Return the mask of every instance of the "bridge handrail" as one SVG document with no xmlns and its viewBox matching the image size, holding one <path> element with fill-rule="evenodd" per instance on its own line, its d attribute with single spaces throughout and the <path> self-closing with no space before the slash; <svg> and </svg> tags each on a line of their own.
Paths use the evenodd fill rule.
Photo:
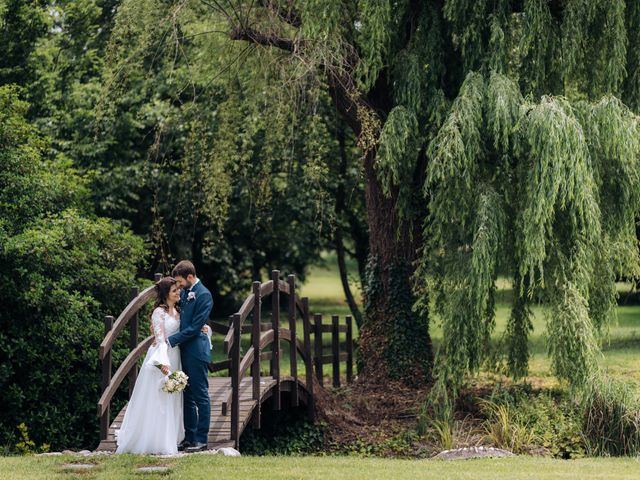
<svg viewBox="0 0 640 480">
<path fill-rule="evenodd" d="M 116 338 L 135 314 L 151 299 L 155 298 L 154 286 L 150 286 L 144 290 L 137 296 L 131 300 L 129 304 L 125 307 L 116 320 L 111 330 L 106 335 L 100 345 L 99 354 L 99 359 L 103 360 L 108 352 L 110 351 Z"/>
<path fill-rule="evenodd" d="M 153 336 L 149 336 L 142 341 L 135 349 L 131 351 L 120 366 L 116 371 L 107 387 L 103 392 L 98 404 L 98 416 L 101 417 L 105 412 L 106 407 L 108 406 L 113 396 L 124 379 L 140 357 L 144 354 L 153 342 L 154 338 Z"/>
<path fill-rule="evenodd" d="M 246 371 L 250 368 L 255 358 L 255 349 L 252 345 L 241 358 L 238 370 L 238 381 L 241 382 L 246 375 Z M 273 343 L 274 339 L 274 330 L 271 329 L 261 334 L 259 344 L 259 351 L 261 351 L 266 347 Z M 310 362 L 311 359 L 305 350 L 304 345 L 300 339 L 295 338 L 296 349 L 301 356 L 304 362 Z M 231 403 L 233 391 L 229 391 L 223 396 L 222 405 L 222 414 L 226 416 L 228 409 L 228 405 Z M 291 333 L 290 329 L 279 328 L 280 338 L 286 340 L 290 343 L 292 342 Z"/>
<path fill-rule="evenodd" d="M 241 321 L 241 327 L 245 320 L 247 319 L 255 304 L 256 293 L 251 293 L 244 301 L 240 309 L 236 313 L 240 315 Z M 233 326 L 231 323 L 224 339 L 223 348 L 225 354 L 229 354 L 233 345 Z M 260 284 L 260 297 L 263 299 L 272 294 L 274 290 L 273 287 L 274 283 L 273 279 Z M 290 286 L 282 280 L 278 280 L 279 291 L 289 295 L 291 291 Z M 294 294 L 295 302 L 299 312 L 302 314 L 303 308 L 300 297 Z"/>
</svg>

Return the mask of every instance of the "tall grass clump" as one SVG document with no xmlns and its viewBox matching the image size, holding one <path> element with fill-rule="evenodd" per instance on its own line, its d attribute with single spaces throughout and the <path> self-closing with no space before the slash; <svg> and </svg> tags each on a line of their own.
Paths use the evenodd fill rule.
<svg viewBox="0 0 640 480">
<path fill-rule="evenodd" d="M 583 431 L 585 436 L 589 454 L 597 456 L 637 456 L 640 452 L 640 402 L 632 385 L 627 382 L 605 375 L 600 375 L 589 382 L 583 391 L 582 401 L 584 418 Z"/>
<path fill-rule="evenodd" d="M 516 453 L 527 453 L 528 448 L 536 442 L 537 438 L 531 424 L 522 418 L 517 409 L 508 403 L 498 403 L 487 400 L 483 400 L 481 403 L 482 410 L 488 418 L 483 425 L 486 440 L 490 443 L 499 448 L 504 448 Z"/>
</svg>

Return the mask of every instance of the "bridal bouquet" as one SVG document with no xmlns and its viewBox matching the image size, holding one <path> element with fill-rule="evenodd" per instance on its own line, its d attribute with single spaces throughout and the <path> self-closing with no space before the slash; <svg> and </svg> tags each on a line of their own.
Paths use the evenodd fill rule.
<svg viewBox="0 0 640 480">
<path fill-rule="evenodd" d="M 169 374 L 166 378 L 164 382 L 162 387 L 162 391 L 169 393 L 178 393 L 184 390 L 187 385 L 188 379 L 189 377 L 182 371 L 176 371 Z"/>
</svg>

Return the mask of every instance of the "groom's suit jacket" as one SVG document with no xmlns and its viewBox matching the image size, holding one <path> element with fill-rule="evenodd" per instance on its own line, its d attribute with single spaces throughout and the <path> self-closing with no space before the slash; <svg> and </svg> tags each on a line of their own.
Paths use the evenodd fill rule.
<svg viewBox="0 0 640 480">
<path fill-rule="evenodd" d="M 201 331 L 204 324 L 207 323 L 213 304 L 212 296 L 208 289 L 200 281 L 191 288 L 192 295 L 189 299 L 189 293 L 186 289 L 182 289 L 180 305 L 181 309 L 180 316 L 180 331 L 170 336 L 168 340 L 172 347 L 179 345 L 181 349 L 181 357 L 199 360 L 209 363 L 211 360 L 209 342 L 206 334 Z"/>
</svg>

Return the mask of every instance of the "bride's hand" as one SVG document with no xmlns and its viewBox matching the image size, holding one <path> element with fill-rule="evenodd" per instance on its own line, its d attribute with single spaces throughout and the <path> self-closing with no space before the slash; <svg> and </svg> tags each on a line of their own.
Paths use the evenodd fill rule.
<svg viewBox="0 0 640 480">
<path fill-rule="evenodd" d="M 210 335 L 209 330 L 210 332 L 210 327 L 206 324 L 202 327 L 201 332 L 207 334 L 205 335 Z"/>
<path fill-rule="evenodd" d="M 162 365 L 161 364 L 160 369 L 164 375 L 168 375 L 169 373 L 169 366 L 167 365 Z"/>
</svg>

